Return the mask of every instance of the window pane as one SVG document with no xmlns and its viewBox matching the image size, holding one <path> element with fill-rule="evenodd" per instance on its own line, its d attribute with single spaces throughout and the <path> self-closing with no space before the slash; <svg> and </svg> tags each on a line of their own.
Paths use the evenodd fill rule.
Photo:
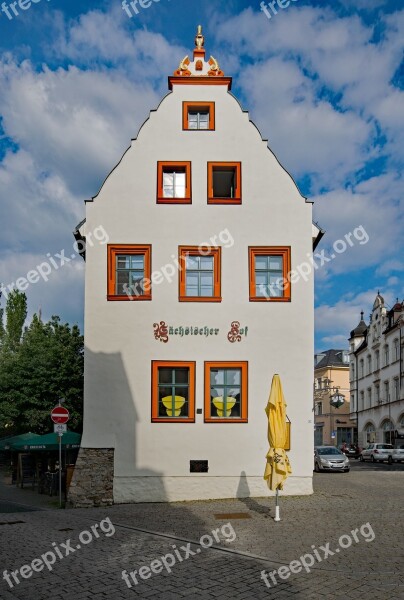
<svg viewBox="0 0 404 600">
<path fill-rule="evenodd" d="M 268 257 L 266 256 L 256 256 L 255 259 L 255 268 L 258 270 L 267 270 L 268 268 Z"/>
<path fill-rule="evenodd" d="M 187 384 L 188 382 L 189 369 L 187 368 L 176 368 L 175 371 L 175 381 L 178 385 L 178 383 L 183 383 Z"/>
<path fill-rule="evenodd" d="M 160 367 L 158 371 L 159 373 L 159 383 L 172 383 L 173 379 L 173 369 L 171 368 Z"/>
<path fill-rule="evenodd" d="M 166 387 L 162 386 L 160 387 L 159 388 L 159 394 L 158 411 L 159 417 L 168 417 L 167 410 L 167 405 L 166 407 L 167 401 L 163 404 L 163 399 L 166 399 L 172 396 L 172 388 L 170 387 Z"/>
<path fill-rule="evenodd" d="M 131 258 L 131 267 L 132 269 L 143 270 L 144 268 L 144 255 L 138 254 L 140 255 L 132 255 Z"/>
<path fill-rule="evenodd" d="M 276 275 L 276 276 L 271 274 L 270 276 L 270 280 L 269 291 L 271 296 L 278 297 L 282 295 L 281 283 L 282 279 L 282 275 Z"/>
<path fill-rule="evenodd" d="M 176 185 L 175 190 L 175 197 L 178 198 L 185 198 L 186 194 L 186 190 L 185 186 L 180 185 Z"/>
<path fill-rule="evenodd" d="M 229 169 L 225 170 L 213 169 L 213 194 L 215 198 L 233 198 L 235 194 L 235 184 L 234 186 L 235 173 L 234 169 Z"/>
<path fill-rule="evenodd" d="M 240 385 L 241 383 L 241 369 L 228 369 L 226 375 L 226 382 L 228 385 L 231 384 L 235 384 Z"/>
<path fill-rule="evenodd" d="M 267 273 L 256 273 L 256 295 L 260 297 L 264 297 L 268 296 L 267 285 L 268 277 Z"/>
<path fill-rule="evenodd" d="M 200 257 L 187 255 L 186 260 L 186 269 L 189 270 L 197 270 L 199 267 L 199 258 Z"/>
<path fill-rule="evenodd" d="M 129 271 L 117 271 L 116 278 L 116 294 L 121 295 L 127 294 L 126 293 L 129 283 Z"/>
<path fill-rule="evenodd" d="M 213 296 L 213 274 L 204 272 L 206 273 L 201 273 L 200 279 L 201 291 L 201 295 L 210 297 Z"/>
<path fill-rule="evenodd" d="M 198 273 L 187 273 L 186 276 L 186 295 L 189 296 L 198 296 L 198 280 L 199 278 Z"/>
<path fill-rule="evenodd" d="M 137 296 L 142 295 L 144 294 L 144 290 L 143 283 L 144 282 L 143 273 L 138 274 L 132 271 L 131 276 L 131 294 Z"/>
<path fill-rule="evenodd" d="M 211 370 L 210 378 L 211 384 L 224 384 L 224 370 L 222 369 L 211 369 Z"/>
<path fill-rule="evenodd" d="M 174 196 L 174 189 L 173 187 L 165 186 L 163 188 L 163 193 L 164 197 L 169 198 L 173 198 Z"/>
<path fill-rule="evenodd" d="M 201 286 L 201 296 L 204 297 L 213 297 L 213 286 L 208 287 L 204 286 Z"/>
<path fill-rule="evenodd" d="M 163 185 L 166 186 L 173 186 L 174 184 L 174 173 L 172 172 L 163 172 Z"/>
<path fill-rule="evenodd" d="M 117 258 L 117 268 L 120 269 L 129 269 L 130 267 L 130 256 L 118 255 Z"/>
<path fill-rule="evenodd" d="M 270 270 L 281 271 L 282 273 L 283 265 L 283 260 L 281 256 L 278 257 L 274 256 L 270 256 L 269 259 L 269 268 Z"/>
<path fill-rule="evenodd" d="M 200 276 L 201 286 L 204 287 L 213 287 L 213 273 L 202 272 Z"/>
<path fill-rule="evenodd" d="M 211 397 L 212 399 L 217 398 L 223 398 L 225 389 L 224 387 L 216 386 L 211 388 Z"/>
<path fill-rule="evenodd" d="M 211 256 L 207 256 L 209 257 L 201 257 L 200 260 L 200 268 L 203 270 L 212 270 L 213 272 L 213 257 Z"/>
<path fill-rule="evenodd" d="M 179 197 L 181 198 L 185 197 L 186 178 L 186 174 L 181 172 L 179 173 L 175 173 L 175 197 Z"/>
</svg>

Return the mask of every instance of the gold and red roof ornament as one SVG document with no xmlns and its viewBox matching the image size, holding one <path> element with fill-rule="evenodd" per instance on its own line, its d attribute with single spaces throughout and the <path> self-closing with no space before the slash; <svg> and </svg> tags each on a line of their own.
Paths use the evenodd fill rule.
<svg viewBox="0 0 404 600">
<path fill-rule="evenodd" d="M 181 62 L 178 69 L 174 73 L 174 77 L 224 77 L 223 71 L 221 70 L 217 61 L 212 55 L 208 61 L 205 60 L 206 51 L 204 45 L 205 40 L 202 31 L 202 27 L 200 24 L 197 29 L 197 34 L 195 38 L 195 47 L 193 53 L 193 61 L 190 61 L 188 54 Z"/>
</svg>

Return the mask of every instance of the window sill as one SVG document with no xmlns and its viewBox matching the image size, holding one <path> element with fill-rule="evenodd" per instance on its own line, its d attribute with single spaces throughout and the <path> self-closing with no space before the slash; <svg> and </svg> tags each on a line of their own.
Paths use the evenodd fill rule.
<svg viewBox="0 0 404 600">
<path fill-rule="evenodd" d="M 195 423 L 195 418 L 190 418 L 152 418 L 152 423 Z"/>
<path fill-rule="evenodd" d="M 208 297 L 188 296 L 179 296 L 179 301 L 182 302 L 215 302 L 217 303 L 222 302 L 222 297 Z"/>
<path fill-rule="evenodd" d="M 243 203 L 242 202 L 241 198 L 222 198 L 208 197 L 208 204 L 232 205 L 240 205 Z"/>
<path fill-rule="evenodd" d="M 107 300 L 110 301 L 151 301 L 152 299 L 151 295 L 149 296 L 132 296 L 128 295 L 124 294 L 126 295 L 107 295 Z"/>
<path fill-rule="evenodd" d="M 291 302 L 291 298 L 287 297 L 273 297 L 269 298 L 261 297 L 251 297 L 250 295 L 249 300 L 251 302 Z"/>
<path fill-rule="evenodd" d="M 157 204 L 192 204 L 192 200 L 191 197 L 179 198 L 169 198 L 157 196 Z"/>
<path fill-rule="evenodd" d="M 243 424 L 248 423 L 248 419 L 247 418 L 243 419 L 242 418 L 234 419 L 229 419 L 231 418 L 226 419 L 220 418 L 205 418 L 204 421 L 206 423 L 222 423 Z"/>
</svg>

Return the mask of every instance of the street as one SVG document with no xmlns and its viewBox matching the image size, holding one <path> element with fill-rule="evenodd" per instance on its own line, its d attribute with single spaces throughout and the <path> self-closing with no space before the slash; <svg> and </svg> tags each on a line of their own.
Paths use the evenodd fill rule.
<svg viewBox="0 0 404 600">
<path fill-rule="evenodd" d="M 321 473 L 314 476 L 315 495 L 308 497 L 281 497 L 281 522 L 274 522 L 274 500 L 265 498 L 166 504 L 118 505 L 108 509 L 66 510 L 50 509 L 28 511 L 20 504 L 11 512 L 10 490 L 0 487 L 0 545 L 1 569 L 0 594 L 1 600 L 72 600 L 146 598 L 154 599 L 209 598 L 227 599 L 278 598 L 326 599 L 332 598 L 400 599 L 404 598 L 402 507 L 402 493 L 404 481 L 404 465 L 366 464 L 353 460 L 351 473 Z M 306 569 L 282 575 L 281 565 L 290 565 L 305 556 Z M 21 566 L 34 564 L 34 570 Z M 27 498 L 33 494 L 27 490 Z"/>
</svg>

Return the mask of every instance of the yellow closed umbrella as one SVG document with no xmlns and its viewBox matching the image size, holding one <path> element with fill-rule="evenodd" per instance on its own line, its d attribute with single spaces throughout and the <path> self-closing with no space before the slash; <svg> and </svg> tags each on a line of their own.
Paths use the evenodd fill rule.
<svg viewBox="0 0 404 600">
<path fill-rule="evenodd" d="M 285 450 L 287 441 L 286 405 L 283 394 L 282 386 L 279 375 L 275 374 L 272 380 L 270 395 L 265 411 L 268 418 L 268 440 L 270 448 L 266 456 L 267 462 L 265 470 L 264 477 L 270 490 L 276 491 L 276 508 L 275 521 L 280 521 L 278 498 L 279 490 L 283 490 L 283 484 L 286 479 L 292 472 L 289 460 Z"/>
</svg>

